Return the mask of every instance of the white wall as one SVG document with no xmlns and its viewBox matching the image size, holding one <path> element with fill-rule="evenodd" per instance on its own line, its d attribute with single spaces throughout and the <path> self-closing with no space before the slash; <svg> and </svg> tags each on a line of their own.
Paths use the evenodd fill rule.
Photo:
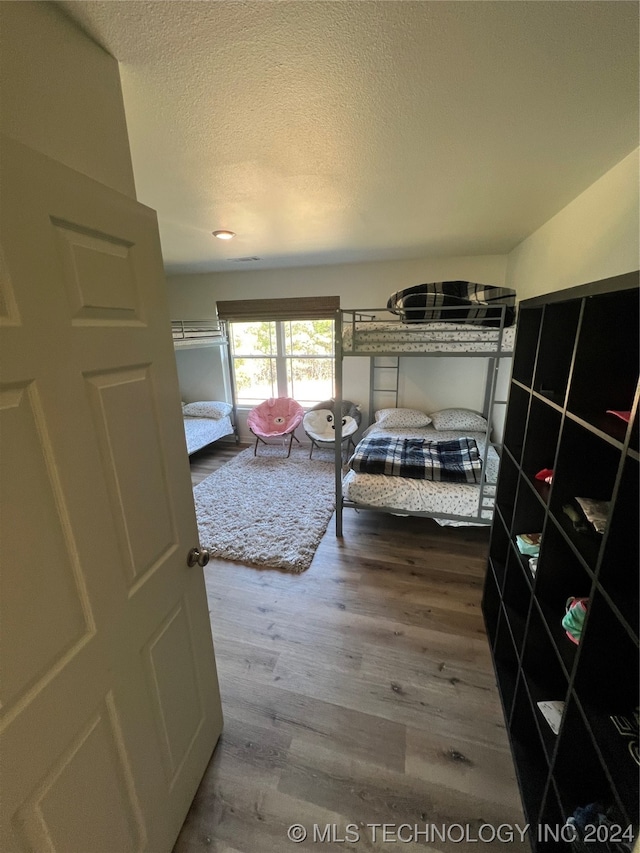
<svg viewBox="0 0 640 853">
<path fill-rule="evenodd" d="M 199 400 L 225 400 L 229 396 L 225 379 L 228 374 L 226 351 L 218 347 L 203 348 L 185 349 L 176 351 L 176 358 L 182 402 L 191 402 Z"/>
<path fill-rule="evenodd" d="M 501 255 L 440 258 L 251 271 L 246 269 L 206 274 L 174 276 L 168 278 L 169 300 L 172 315 L 179 316 L 184 312 L 200 311 L 202 316 L 215 309 L 217 299 L 250 299 L 318 295 L 341 295 L 342 308 L 380 307 L 385 305 L 389 295 L 396 290 L 423 282 L 451 279 L 478 281 L 488 284 L 504 285 L 506 270 L 506 257 Z"/>
<path fill-rule="evenodd" d="M 135 199 L 135 190 L 118 65 L 116 61 L 86 36 L 50 2 L 0 2 L 0 76 L 2 91 L 2 108 L 0 114 L 0 131 L 20 142 Z"/>
<path fill-rule="evenodd" d="M 456 279 L 476 281 L 496 285 L 504 285 L 506 270 L 506 256 L 457 257 L 256 271 L 240 271 L 168 277 L 170 311 L 174 320 L 213 317 L 216 300 L 274 298 L 291 296 L 340 295 L 342 308 L 383 308 L 390 294 L 399 289 L 423 282 Z M 401 404 L 430 411 L 456 404 L 480 410 L 483 406 L 485 363 L 472 359 L 428 359 L 408 358 L 403 361 L 400 386 Z M 215 353 L 209 350 L 190 352 L 188 366 L 181 352 L 178 357 L 183 400 L 202 399 L 204 375 L 211 369 L 211 393 L 215 399 L 221 388 Z M 344 377 L 343 396 L 368 407 L 369 359 L 344 359 Z M 248 436 L 241 417 L 242 436 Z"/>
<path fill-rule="evenodd" d="M 508 257 L 506 285 L 515 289 L 520 300 L 541 294 L 637 270 L 640 266 L 639 177 L 640 149 L 636 149 L 512 251 Z"/>
</svg>

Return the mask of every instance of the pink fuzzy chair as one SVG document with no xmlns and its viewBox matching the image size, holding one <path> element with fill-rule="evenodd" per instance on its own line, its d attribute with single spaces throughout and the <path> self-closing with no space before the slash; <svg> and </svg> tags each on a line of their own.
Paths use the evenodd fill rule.
<svg viewBox="0 0 640 853">
<path fill-rule="evenodd" d="M 291 455 L 292 440 L 298 441 L 293 432 L 302 422 L 305 413 L 301 405 L 291 398 L 285 397 L 267 399 L 250 411 L 247 419 L 247 423 L 252 433 L 257 437 L 253 455 L 257 455 L 258 442 L 267 443 L 266 438 L 281 437 L 289 436 L 289 443 L 287 458 Z"/>
</svg>

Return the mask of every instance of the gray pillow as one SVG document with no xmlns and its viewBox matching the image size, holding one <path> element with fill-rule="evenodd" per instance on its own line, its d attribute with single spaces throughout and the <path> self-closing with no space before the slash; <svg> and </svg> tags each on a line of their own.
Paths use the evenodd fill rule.
<svg viewBox="0 0 640 853">
<path fill-rule="evenodd" d="M 182 410 L 184 416 L 191 417 L 202 417 L 215 419 L 219 419 L 230 414 L 232 410 L 232 406 L 228 403 L 220 401 L 200 401 L 185 404 Z"/>
<path fill-rule="evenodd" d="M 383 428 L 418 428 L 428 426 L 431 422 L 431 417 L 422 411 L 405 408 L 388 408 L 376 411 L 375 416 L 375 420 L 378 425 Z"/>
<path fill-rule="evenodd" d="M 485 432 L 487 427 L 487 421 L 482 415 L 474 411 L 462 408 L 449 408 L 431 414 L 433 425 L 436 430 L 449 430 Z"/>
</svg>

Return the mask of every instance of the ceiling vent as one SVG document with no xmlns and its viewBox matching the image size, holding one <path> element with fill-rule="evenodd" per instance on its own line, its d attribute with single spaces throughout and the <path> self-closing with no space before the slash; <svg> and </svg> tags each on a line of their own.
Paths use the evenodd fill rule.
<svg viewBox="0 0 640 853">
<path fill-rule="evenodd" d="M 244 257 L 227 259 L 232 262 L 242 263 L 249 262 L 254 262 L 262 260 L 260 257 L 254 256 L 248 256 Z"/>
</svg>

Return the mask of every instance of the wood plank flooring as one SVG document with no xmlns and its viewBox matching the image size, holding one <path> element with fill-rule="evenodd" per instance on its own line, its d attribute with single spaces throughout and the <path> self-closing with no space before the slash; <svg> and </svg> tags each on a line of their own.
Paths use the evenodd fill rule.
<svg viewBox="0 0 640 853">
<path fill-rule="evenodd" d="M 205 570 L 225 721 L 224 731 L 177 842 L 173 853 L 281 853 L 288 850 L 367 851 L 395 850 L 504 851 L 504 842 L 475 842 L 480 825 L 513 825 L 525 826 L 484 629 L 480 605 L 489 530 L 440 528 L 434 521 L 347 510 L 344 517 L 344 540 L 336 540 L 332 521 L 308 571 L 298 576 L 215 560 Z M 244 448 L 232 444 L 218 444 L 191 457 L 194 486 Z M 287 828 L 302 823 L 309 835 L 301 844 L 287 840 Z M 433 825 L 448 832 L 447 842 L 434 837 Z M 456 823 L 464 826 L 470 840 L 460 842 Z M 330 835 L 312 837 L 314 823 Z M 393 824 L 384 841 L 382 828 L 370 824 Z M 492 829 L 484 827 L 481 838 L 490 838 Z M 513 842 L 518 850 L 527 851 L 529 845 Z M 347 836 L 346 824 L 357 825 Z"/>
</svg>

